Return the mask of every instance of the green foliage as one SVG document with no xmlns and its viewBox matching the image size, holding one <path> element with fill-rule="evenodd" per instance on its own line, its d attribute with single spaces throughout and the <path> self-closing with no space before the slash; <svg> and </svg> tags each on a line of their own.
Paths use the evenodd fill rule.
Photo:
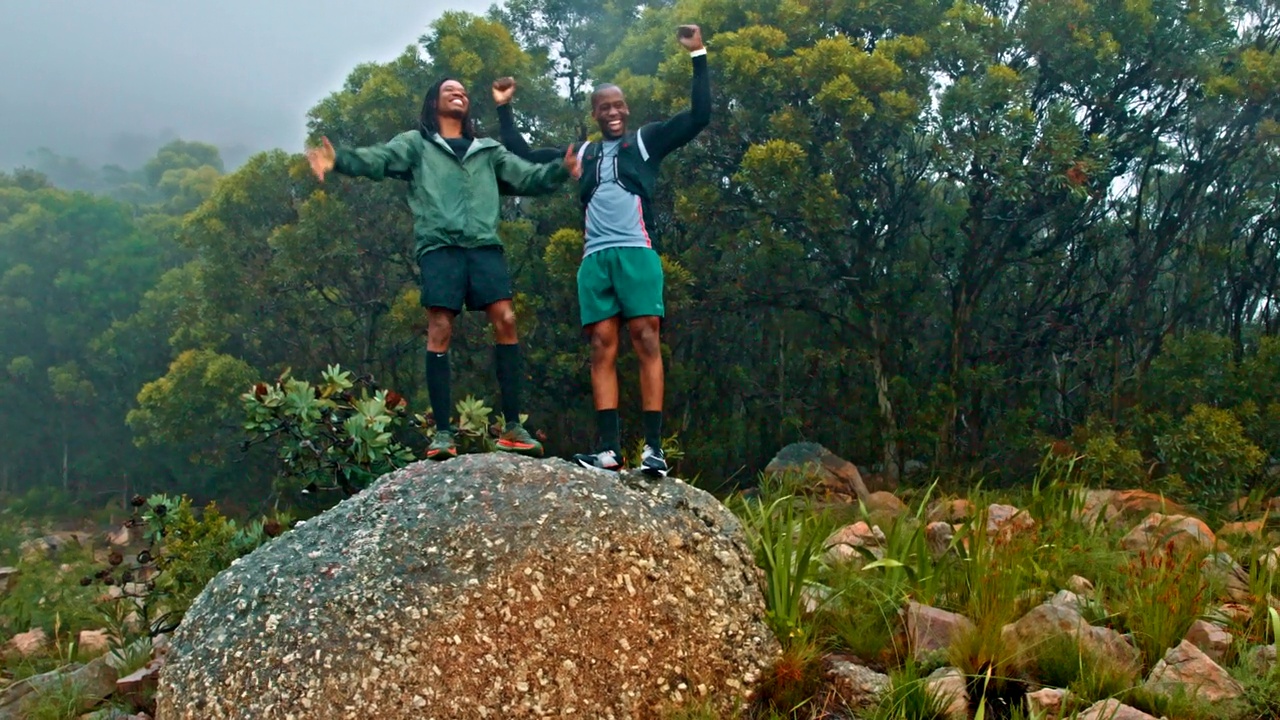
<svg viewBox="0 0 1280 720">
<path fill-rule="evenodd" d="M 323 372 L 317 385 L 293 377 L 287 372 L 271 384 L 259 382 L 241 396 L 245 417 L 244 428 L 250 435 L 249 444 L 272 443 L 283 466 L 278 481 L 279 489 L 288 491 L 342 488 L 348 494 L 353 494 L 381 475 L 403 466 L 413 459 L 412 452 L 395 438 L 395 432 L 402 423 L 407 402 L 396 392 L 377 388 L 370 377 L 353 379 L 350 372 L 333 365 Z"/>
<path fill-rule="evenodd" d="M 156 633 L 170 632 L 209 581 L 232 563 L 288 529 L 294 520 L 287 513 L 242 524 L 222 514 L 212 501 L 197 513 L 189 498 L 158 494 L 145 498 L 138 496 L 133 499 L 134 513 L 128 525 L 142 528 L 147 547 L 128 559 L 116 551 L 105 566 L 91 574 L 86 573 L 80 584 L 87 586 L 120 588 L 112 600 L 99 609 L 99 619 L 112 633 L 112 652 L 124 661 L 137 660 L 138 645 Z"/>
<path fill-rule="evenodd" d="M 76 581 L 85 574 L 93 562 L 89 550 L 72 544 L 61 551 L 57 559 L 39 555 L 24 559 L 16 565 L 19 573 L 8 593 L 0 595 L 0 633 L 8 636 L 37 627 L 52 635 L 58 630 L 69 629 L 74 632 L 95 627 L 94 623 L 100 619 L 94 605 L 96 593 L 93 589 L 81 586 Z"/>
<path fill-rule="evenodd" d="M 1171 472 L 1190 482 L 1198 498 L 1222 501 L 1237 496 L 1247 490 L 1247 483 L 1258 471 L 1266 455 L 1249 441 L 1239 420 L 1231 412 L 1196 403 L 1176 428 L 1166 434 L 1156 437 L 1155 442 L 1162 459 Z"/>
<path fill-rule="evenodd" d="M 890 674 L 891 684 L 890 691 L 877 708 L 874 716 L 875 720 L 946 720 L 950 717 L 949 708 L 953 698 L 948 695 L 935 692 L 929 685 L 918 665 L 913 662 L 909 662 Z"/>
<path fill-rule="evenodd" d="M 500 415 L 496 422 L 492 422 L 493 409 L 482 400 L 469 395 L 456 403 L 455 408 L 458 414 L 456 423 L 450 422 L 456 438 L 460 452 L 491 452 L 497 449 L 495 436 L 506 423 Z M 413 423 L 425 437 L 432 438 L 440 426 L 431 412 L 416 414 Z M 523 424 L 527 419 L 527 414 L 522 414 L 520 420 Z"/>
<path fill-rule="evenodd" d="M 1081 454 L 1076 467 L 1079 481 L 1089 487 L 1104 488 L 1131 488 L 1145 486 L 1147 478 L 1146 464 L 1137 443 L 1130 434 L 1117 431 L 1113 425 L 1100 416 L 1094 415 L 1082 426 L 1076 428 L 1072 436 L 1072 441 Z"/>
<path fill-rule="evenodd" d="M 841 566 L 829 572 L 825 583 L 834 593 L 818 608 L 814 621 L 817 635 L 824 637 L 833 650 L 848 653 L 873 666 L 878 666 L 905 654 L 905 648 L 896 647 L 895 632 L 898 626 L 898 614 L 907 587 L 884 586 L 878 577 L 865 577 L 859 563 Z"/>
<path fill-rule="evenodd" d="M 66 677 L 62 677 L 33 692 L 31 698 L 22 699 L 25 720 L 75 720 L 80 717 L 84 707 L 91 704 L 85 688 L 73 679 Z"/>
<path fill-rule="evenodd" d="M 745 498 L 738 509 L 758 564 L 764 570 L 766 581 L 765 602 L 767 619 L 775 634 L 785 647 L 810 640 L 812 635 L 805 611 L 806 591 L 811 589 L 825 540 L 830 532 L 830 522 L 823 516 L 811 512 L 799 498 L 787 495 L 773 499 L 762 498 Z"/>
</svg>

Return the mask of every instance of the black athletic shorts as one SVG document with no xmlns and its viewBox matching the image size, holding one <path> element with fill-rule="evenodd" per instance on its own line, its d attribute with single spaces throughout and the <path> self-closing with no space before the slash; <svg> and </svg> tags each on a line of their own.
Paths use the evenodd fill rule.
<svg viewBox="0 0 1280 720">
<path fill-rule="evenodd" d="M 504 251 L 501 246 L 488 246 L 477 248 L 446 246 L 422 254 L 419 259 L 422 305 L 429 308 L 436 307 L 461 312 L 464 305 L 471 310 L 483 310 L 493 303 L 512 298 L 512 288 Z"/>
</svg>

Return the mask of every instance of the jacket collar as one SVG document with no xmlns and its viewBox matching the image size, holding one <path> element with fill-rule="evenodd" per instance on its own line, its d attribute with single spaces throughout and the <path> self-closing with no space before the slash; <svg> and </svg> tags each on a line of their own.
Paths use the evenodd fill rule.
<svg viewBox="0 0 1280 720">
<path fill-rule="evenodd" d="M 500 145 L 497 141 L 491 138 L 474 138 L 472 144 L 464 155 L 463 162 L 474 154 L 479 151 Z M 431 139 L 437 146 L 448 152 L 451 156 L 455 154 L 449 144 L 438 132 L 432 134 Z"/>
</svg>

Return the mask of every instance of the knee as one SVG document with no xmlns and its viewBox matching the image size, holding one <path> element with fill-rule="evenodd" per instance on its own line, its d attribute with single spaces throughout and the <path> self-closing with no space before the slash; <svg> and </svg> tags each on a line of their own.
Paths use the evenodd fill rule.
<svg viewBox="0 0 1280 720">
<path fill-rule="evenodd" d="M 632 328 L 632 342 L 638 354 L 645 358 L 653 358 L 660 357 L 661 351 L 660 331 L 656 322 L 652 323 L 647 322 Z"/>
<path fill-rule="evenodd" d="M 442 315 L 431 318 L 428 325 L 428 346 L 435 351 L 442 352 L 448 349 L 451 340 L 453 327 L 451 318 Z"/>
<path fill-rule="evenodd" d="M 618 340 L 616 335 L 605 333 L 596 332 L 591 334 L 590 341 L 593 359 L 598 360 L 605 360 L 612 359 L 617 353 Z"/>
<path fill-rule="evenodd" d="M 503 333 L 514 333 L 516 329 L 516 315 L 512 306 L 508 305 L 497 311 L 496 311 L 492 319 L 493 324 L 498 332 Z"/>
</svg>

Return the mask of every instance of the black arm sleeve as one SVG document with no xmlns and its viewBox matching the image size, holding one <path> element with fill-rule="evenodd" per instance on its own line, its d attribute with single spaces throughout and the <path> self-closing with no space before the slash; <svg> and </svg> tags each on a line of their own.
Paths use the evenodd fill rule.
<svg viewBox="0 0 1280 720">
<path fill-rule="evenodd" d="M 661 123 L 654 123 L 641 129 L 644 134 L 642 139 L 652 159 L 660 160 L 670 153 L 691 141 L 710 123 L 711 111 L 711 98 L 710 83 L 707 68 L 707 55 L 692 57 L 693 70 L 691 108 L 680 113 Z"/>
<path fill-rule="evenodd" d="M 558 148 L 531 149 L 523 137 L 515 127 L 514 116 L 510 104 L 498 106 L 497 110 L 499 118 L 500 130 L 500 141 L 509 151 L 521 158 L 536 163 L 545 163 L 561 160 L 564 156 L 565 148 Z"/>
</svg>

